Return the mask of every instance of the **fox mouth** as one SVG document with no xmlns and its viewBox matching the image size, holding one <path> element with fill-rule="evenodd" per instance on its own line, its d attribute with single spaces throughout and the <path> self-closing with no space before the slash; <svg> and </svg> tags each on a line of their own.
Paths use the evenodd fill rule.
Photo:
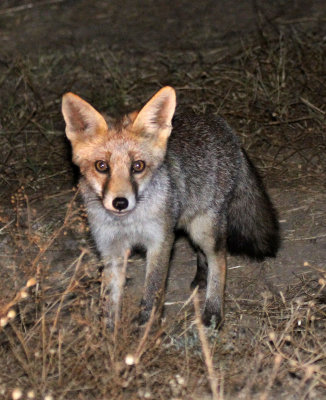
<svg viewBox="0 0 326 400">
<path fill-rule="evenodd" d="M 115 211 L 111 210 L 108 210 L 110 213 L 116 216 L 121 217 L 126 215 L 130 213 L 131 210 L 124 210 L 118 211 L 120 210 Z"/>
<path fill-rule="evenodd" d="M 119 216 L 123 216 L 124 215 L 129 214 L 129 211 L 113 211 L 112 213 L 115 215 Z"/>
</svg>

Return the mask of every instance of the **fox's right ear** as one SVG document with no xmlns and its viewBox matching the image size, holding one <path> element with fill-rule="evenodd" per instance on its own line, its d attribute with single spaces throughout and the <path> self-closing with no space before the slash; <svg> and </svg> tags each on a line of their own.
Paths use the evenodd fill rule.
<svg viewBox="0 0 326 400">
<path fill-rule="evenodd" d="M 69 92 L 64 95 L 62 99 L 62 112 L 66 125 L 66 134 L 69 140 L 72 141 L 79 138 L 82 134 L 90 135 L 102 132 L 107 130 L 107 125 L 105 120 L 101 114 L 97 111 L 88 103 L 75 94 Z"/>
</svg>

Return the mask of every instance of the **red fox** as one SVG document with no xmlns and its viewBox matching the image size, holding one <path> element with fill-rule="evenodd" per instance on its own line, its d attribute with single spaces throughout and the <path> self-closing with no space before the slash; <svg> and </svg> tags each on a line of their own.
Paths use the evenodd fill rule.
<svg viewBox="0 0 326 400">
<path fill-rule="evenodd" d="M 240 145 L 236 135 L 221 117 L 175 114 L 176 104 L 175 89 L 165 86 L 151 98 L 139 112 L 133 112 L 114 122 L 107 120 L 89 104 L 73 93 L 68 93 L 63 96 L 62 110 L 66 125 L 66 134 L 72 145 L 73 161 L 80 169 L 81 175 L 80 187 L 88 212 L 90 227 L 104 264 L 104 278 L 107 284 L 108 301 L 106 307 L 109 326 L 114 323 L 116 304 L 120 294 L 119 276 L 122 272 L 122 260 L 125 253 L 136 246 L 142 246 L 146 251 L 146 275 L 139 319 L 141 324 L 147 321 L 157 300 L 163 298 L 170 257 L 175 237 L 175 231 L 181 229 L 187 233 L 197 250 L 197 272 L 191 286 L 207 287 L 202 319 L 205 324 L 219 326 L 223 320 L 226 271 L 226 253 L 246 255 L 262 261 L 266 256 L 275 256 L 280 244 L 279 227 L 276 212 L 253 165 Z"/>
</svg>

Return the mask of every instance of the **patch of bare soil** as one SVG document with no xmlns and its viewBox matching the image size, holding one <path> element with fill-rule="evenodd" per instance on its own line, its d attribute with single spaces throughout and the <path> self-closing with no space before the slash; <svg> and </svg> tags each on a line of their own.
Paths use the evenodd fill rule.
<svg viewBox="0 0 326 400">
<path fill-rule="evenodd" d="M 0 180 L 0 293 L 0 399 L 22 398 L 93 399 L 319 399 L 326 397 L 326 266 L 326 180 L 326 88 L 325 79 L 326 11 L 323 1 L 277 1 L 270 5 L 254 1 L 205 1 L 198 3 L 161 1 L 145 2 L 128 0 L 123 2 L 51 0 L 41 1 L 4 0 L 0 6 Z M 122 318 L 114 333 L 107 331 L 101 318 L 101 288 L 100 263 L 88 231 L 86 216 L 76 190 L 77 173 L 72 166 L 60 110 L 61 95 L 68 90 L 78 93 L 100 110 L 114 116 L 141 106 L 157 89 L 167 83 L 177 89 L 179 108 L 221 114 L 234 127 L 262 175 L 279 213 L 283 242 L 277 258 L 260 263 L 229 256 L 226 298 L 226 321 L 221 331 L 206 329 L 203 339 L 201 326 L 196 318 L 190 284 L 195 272 L 195 256 L 186 239 L 181 237 L 176 243 L 168 284 L 164 318 L 160 327 L 152 320 L 146 330 L 138 331 L 133 323 L 144 280 L 144 260 L 136 255 L 129 260 Z"/>
</svg>

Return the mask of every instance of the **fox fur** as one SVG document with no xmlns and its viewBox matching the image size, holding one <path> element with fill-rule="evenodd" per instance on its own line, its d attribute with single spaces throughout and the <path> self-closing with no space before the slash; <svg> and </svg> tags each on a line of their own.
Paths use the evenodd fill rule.
<svg viewBox="0 0 326 400">
<path fill-rule="evenodd" d="M 142 246 L 146 251 L 146 276 L 139 320 L 143 324 L 149 317 L 154 305 L 162 304 L 171 253 L 177 228 L 186 231 L 197 249 L 197 272 L 191 286 L 207 287 L 202 321 L 207 325 L 213 323 L 217 326 L 223 321 L 226 271 L 226 253 L 246 255 L 257 260 L 275 256 L 280 245 L 279 228 L 276 212 L 264 188 L 261 178 L 241 146 L 237 137 L 222 118 L 210 115 L 203 116 L 176 114 L 176 94 L 172 87 L 164 87 L 151 98 L 139 112 L 134 112 L 113 123 L 107 120 L 89 104 L 73 93 L 68 93 L 63 96 L 62 110 L 66 125 L 66 134 L 72 145 L 73 161 L 80 169 L 82 177 L 80 183 L 81 192 L 88 211 L 88 217 L 92 233 L 104 264 L 103 278 L 108 296 L 106 310 L 109 326 L 113 324 L 121 289 L 122 260 L 125 253 L 136 246 Z"/>
</svg>

